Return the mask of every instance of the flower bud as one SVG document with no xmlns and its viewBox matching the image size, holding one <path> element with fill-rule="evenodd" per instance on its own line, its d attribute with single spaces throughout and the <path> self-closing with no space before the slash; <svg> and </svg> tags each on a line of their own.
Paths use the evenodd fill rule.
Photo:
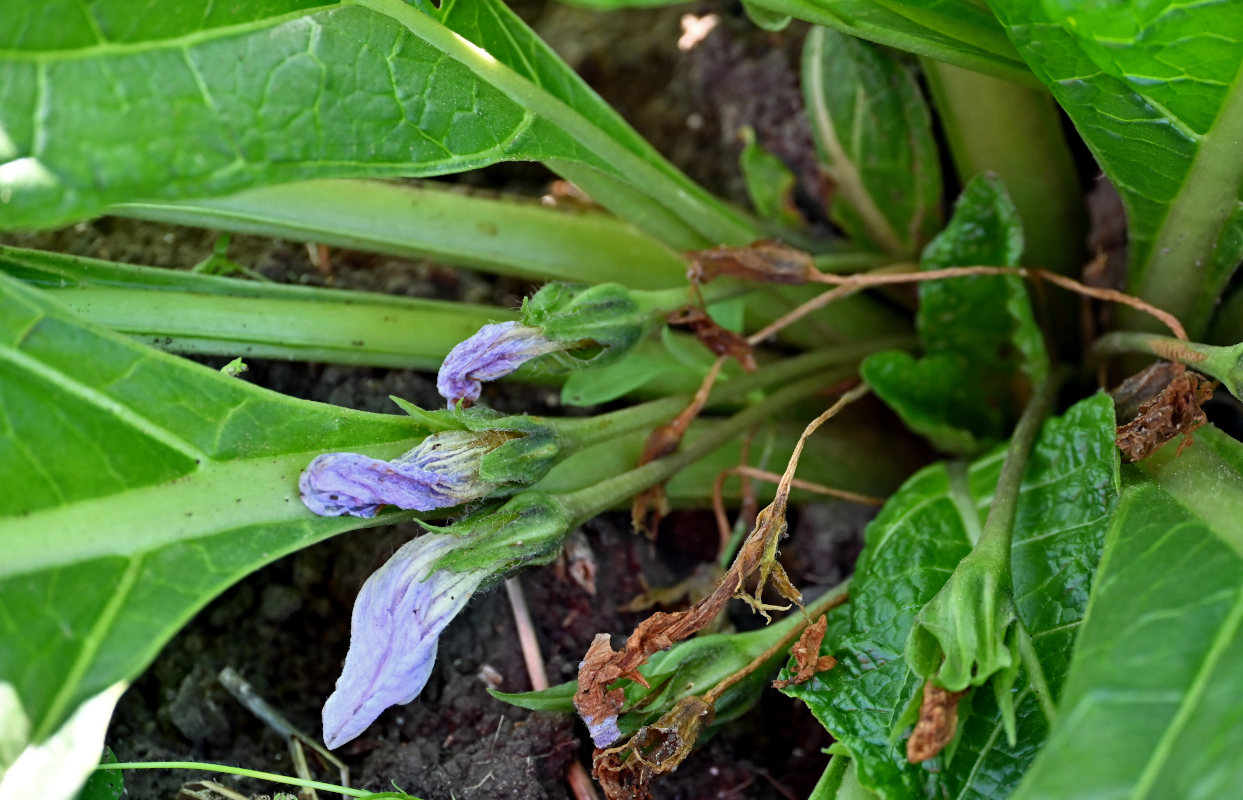
<svg viewBox="0 0 1243 800">
<path fill-rule="evenodd" d="M 390 505 L 409 510 L 427 511 L 455 506 L 481 498 L 500 488 L 499 483 L 482 479 L 479 468 L 481 461 L 514 435 L 496 431 L 478 432 L 451 430 L 433 434 L 407 453 L 389 462 L 353 453 L 329 453 L 316 457 L 300 476 L 299 487 L 303 502 L 311 511 L 322 516 L 350 515 L 373 518 L 382 506 Z"/>
</svg>

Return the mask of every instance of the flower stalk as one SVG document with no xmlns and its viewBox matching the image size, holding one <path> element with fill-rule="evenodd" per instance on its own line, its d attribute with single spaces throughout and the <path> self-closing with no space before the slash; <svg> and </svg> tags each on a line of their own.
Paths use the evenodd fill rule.
<svg viewBox="0 0 1243 800">
<path fill-rule="evenodd" d="M 1014 711 L 1010 690 L 1017 675 L 1020 659 L 1017 651 L 1016 626 L 1020 623 L 1013 598 L 1011 555 L 1014 523 L 1025 466 L 1043 421 L 1048 414 L 1065 370 L 1058 370 L 1039 385 L 1014 430 L 989 511 L 978 541 L 970 553 L 961 560 L 943 587 L 916 615 L 905 649 L 905 658 L 912 671 L 951 693 L 982 686 L 992 678 L 1008 736 L 1013 742 L 1015 730 Z"/>
</svg>

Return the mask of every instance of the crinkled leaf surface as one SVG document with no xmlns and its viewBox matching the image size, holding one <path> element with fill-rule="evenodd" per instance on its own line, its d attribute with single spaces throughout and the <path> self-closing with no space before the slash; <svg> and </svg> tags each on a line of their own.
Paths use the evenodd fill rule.
<svg viewBox="0 0 1243 800">
<path fill-rule="evenodd" d="M 870 43 L 818 26 L 806 38 L 803 55 L 802 78 L 804 96 L 820 156 L 835 186 L 830 215 L 857 243 L 891 253 L 912 256 L 940 229 L 941 172 L 928 107 L 909 69 L 888 52 Z"/>
<path fill-rule="evenodd" d="M 987 512 L 1004 457 L 1001 448 L 966 466 L 938 464 L 918 472 L 893 496 L 865 533 L 865 545 L 846 605 L 834 611 L 822 651 L 840 659 L 837 667 L 785 692 L 804 701 L 857 762 L 861 783 L 889 800 L 917 797 L 998 798 L 1015 786 L 1044 739 L 1049 721 L 1036 694 L 1044 685 L 1054 701 L 1059 696 L 1116 495 L 1118 475 L 1112 402 L 1102 394 L 1083 401 L 1044 425 L 1026 469 L 1017 508 L 1012 555 L 1016 609 L 1032 639 L 1036 663 L 1025 660 L 1016 685 L 1017 743 L 1009 746 L 991 690 L 976 692 L 956 753 L 948 765 L 942 756 L 921 766 L 906 763 L 905 732 L 890 730 L 922 683 L 907 667 L 903 652 L 914 615 L 939 590 L 960 560 L 970 551 Z"/>
<path fill-rule="evenodd" d="M 416 444 L 424 430 L 408 417 L 370 414 L 286 398 L 80 322 L 41 292 L 0 274 L 0 473 L 5 476 L 5 502 L 0 510 L 0 681 L 15 685 L 37 741 L 51 733 L 82 700 L 140 672 L 181 624 L 216 594 L 260 565 L 334 534 L 369 523 L 355 518 L 316 518 L 299 502 L 297 475 L 315 454 L 328 450 L 356 450 L 391 458 Z"/>
<path fill-rule="evenodd" d="M 465 170 L 504 160 L 548 160 L 600 173 L 627 188 L 621 209 L 688 247 L 749 238 L 750 227 L 666 163 L 498 0 L 446 1 L 439 7 L 386 0 L 334 3 L 321 0 L 250 0 L 222 5 L 203 0 L 164 6 L 159 14 L 124 0 L 104 0 L 90 5 L 9 3 L 0 9 L 0 58 L 6 78 L 0 89 L 0 177 L 6 228 L 49 226 L 89 216 L 116 202 L 218 195 L 258 185 L 315 177 L 435 175 Z M 603 203 L 617 199 L 589 187 Z"/>
<path fill-rule="evenodd" d="M 970 454 L 1003 437 L 1024 403 L 1023 384 L 1037 385 L 1048 371 L 1048 358 L 1021 278 L 1009 276 L 974 276 L 921 283 L 917 326 L 925 354 L 918 359 L 905 352 L 891 351 L 870 356 L 861 367 L 863 376 L 882 399 L 896 411 L 911 429 L 928 437 L 940 450 Z M 964 188 L 948 227 L 924 249 L 920 267 L 926 270 L 973 265 L 1013 266 L 1018 264 L 1023 246 L 1020 218 L 998 179 L 979 175 Z"/>
<path fill-rule="evenodd" d="M 1179 316 L 1193 338 L 1203 331 L 1217 298 L 1243 254 L 1243 4 L 1229 0 L 1188 3 L 1175 0 L 1150 0 L 1121 4 L 1082 0 L 989 0 L 1019 51 L 1063 106 L 1110 179 L 1118 188 L 1127 207 L 1131 263 L 1127 289 Z M 1137 324 L 1153 324 L 1137 315 Z"/>
<path fill-rule="evenodd" d="M 1014 797 L 1022 800 L 1096 798 L 1222 798 L 1235 796 L 1243 784 L 1243 703 L 1243 513 L 1243 445 L 1212 428 L 1198 430 L 1195 443 L 1178 456 L 1173 442 L 1138 466 L 1128 466 L 1119 507 L 1110 526 L 1104 554 L 1055 723 L 1046 746 Z"/>
</svg>

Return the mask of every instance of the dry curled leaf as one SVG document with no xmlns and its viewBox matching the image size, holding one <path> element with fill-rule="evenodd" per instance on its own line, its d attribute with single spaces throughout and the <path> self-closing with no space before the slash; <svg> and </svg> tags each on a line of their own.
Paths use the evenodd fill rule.
<svg viewBox="0 0 1243 800">
<path fill-rule="evenodd" d="M 667 314 L 666 320 L 669 325 L 688 327 L 701 343 L 716 355 L 734 358 L 747 372 L 753 372 L 757 368 L 752 347 L 743 335 L 723 328 L 704 311 L 694 307 L 685 307 Z"/>
<path fill-rule="evenodd" d="M 622 746 L 597 751 L 593 760 L 593 773 L 601 785 L 608 800 L 641 800 L 650 796 L 649 785 L 652 777 L 674 771 L 689 754 L 703 729 L 713 721 L 714 713 L 712 705 L 700 697 L 692 695 L 679 700 L 673 707 L 655 722 L 639 729 L 631 739 Z"/>
<path fill-rule="evenodd" d="M 705 284 L 723 275 L 749 281 L 794 285 L 807 282 L 819 273 L 809 253 L 782 244 L 778 241 L 765 239 L 741 247 L 719 246 L 686 254 L 690 263 L 687 272 L 688 279 L 693 283 Z"/>
<path fill-rule="evenodd" d="M 1201 407 L 1210 398 L 1217 383 L 1177 363 L 1161 361 L 1129 378 L 1111 392 L 1120 418 L 1131 420 L 1118 427 L 1116 437 L 1117 445 L 1131 462 L 1140 461 L 1167 442 L 1181 435 L 1183 439 L 1178 452 L 1191 443 L 1193 432 L 1208 420 Z"/>
<path fill-rule="evenodd" d="M 936 756 L 952 741 L 957 728 L 958 718 L 958 701 L 966 692 L 951 692 L 936 686 L 930 679 L 925 685 L 918 719 L 907 745 L 907 758 L 910 763 L 920 763 Z"/>
<path fill-rule="evenodd" d="M 774 688 L 783 689 L 793 685 L 805 683 L 818 673 L 831 669 L 838 663 L 832 655 L 819 655 L 827 626 L 827 616 L 822 614 L 817 621 L 805 628 L 799 639 L 791 648 L 791 655 L 795 658 L 796 668 L 795 675 L 792 679 L 776 680 L 772 684 Z"/>
</svg>

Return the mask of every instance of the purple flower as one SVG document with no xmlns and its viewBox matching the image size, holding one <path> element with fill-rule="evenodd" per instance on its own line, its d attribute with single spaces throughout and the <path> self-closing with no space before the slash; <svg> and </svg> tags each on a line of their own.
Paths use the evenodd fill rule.
<svg viewBox="0 0 1243 800">
<path fill-rule="evenodd" d="M 375 516 L 381 506 L 391 505 L 404 509 L 426 511 L 455 506 L 478 499 L 494 491 L 498 485 L 479 479 L 478 471 L 480 458 L 508 439 L 506 435 L 493 432 L 446 431 L 429 436 L 415 448 L 393 461 L 385 461 L 353 453 L 331 453 L 317 456 L 300 476 L 299 487 L 303 502 L 313 512 L 322 516 L 350 515 L 368 518 Z"/>
<path fill-rule="evenodd" d="M 452 349 L 443 362 L 438 374 L 437 387 L 440 394 L 447 399 L 450 409 L 463 400 L 470 404 L 479 399 L 482 382 L 495 380 L 511 373 L 528 360 L 565 349 L 565 344 L 548 340 L 539 328 L 527 326 L 512 321 L 485 325 L 475 334 Z"/>
<path fill-rule="evenodd" d="M 434 664 L 439 634 L 464 607 L 489 570 L 456 573 L 432 568 L 443 555 L 461 545 L 460 537 L 425 534 L 406 544 L 364 583 L 352 614 L 350 647 L 336 689 L 326 702 L 322 713 L 324 742 L 333 749 L 357 737 L 388 707 L 411 702 L 424 688 Z"/>
</svg>

